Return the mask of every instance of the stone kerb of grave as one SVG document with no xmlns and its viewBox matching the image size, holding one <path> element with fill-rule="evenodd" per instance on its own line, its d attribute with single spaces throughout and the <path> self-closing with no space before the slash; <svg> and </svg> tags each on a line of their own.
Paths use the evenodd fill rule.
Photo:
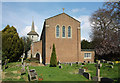
<svg viewBox="0 0 120 83">
<path fill-rule="evenodd" d="M 83 75 L 85 77 L 90 80 L 91 80 L 91 76 L 90 73 L 86 72 L 84 72 Z"/>
</svg>

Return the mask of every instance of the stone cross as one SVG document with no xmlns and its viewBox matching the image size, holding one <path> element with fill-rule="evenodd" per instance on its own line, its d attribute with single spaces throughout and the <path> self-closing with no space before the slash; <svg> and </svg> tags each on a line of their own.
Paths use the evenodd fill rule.
<svg viewBox="0 0 120 83">
<path fill-rule="evenodd" d="M 99 60 L 95 66 L 96 66 L 96 75 L 98 79 L 97 81 L 100 81 L 100 78 L 99 80 L 100 76 L 100 67 L 102 67 L 102 63 L 101 65 Z"/>
</svg>

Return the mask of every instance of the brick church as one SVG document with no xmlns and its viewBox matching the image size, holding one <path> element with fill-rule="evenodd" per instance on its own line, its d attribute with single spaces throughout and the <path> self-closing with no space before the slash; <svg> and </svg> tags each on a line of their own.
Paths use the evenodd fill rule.
<svg viewBox="0 0 120 83">
<path fill-rule="evenodd" d="M 52 51 L 52 47 L 54 43 L 55 45 L 56 51 L 57 61 L 60 61 L 62 63 L 66 63 L 83 62 L 94 62 L 94 56 L 95 54 L 93 50 L 87 49 L 81 49 L 81 33 L 80 22 L 67 14 L 63 12 L 63 13 L 57 15 L 49 18 L 45 19 L 42 32 L 39 41 L 37 41 L 37 39 L 39 36 L 35 31 L 34 26 L 34 22 L 32 22 L 32 26 L 31 31 L 26 35 L 30 36 L 28 37 L 33 40 L 33 42 L 31 46 L 31 52 L 30 52 L 33 58 L 39 58 L 40 63 L 47 64 L 51 63 L 50 62 L 50 59 Z"/>
</svg>

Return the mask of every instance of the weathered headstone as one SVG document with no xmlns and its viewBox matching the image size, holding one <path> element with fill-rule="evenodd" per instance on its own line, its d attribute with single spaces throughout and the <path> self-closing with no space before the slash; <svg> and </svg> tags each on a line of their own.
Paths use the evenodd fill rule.
<svg viewBox="0 0 120 83">
<path fill-rule="evenodd" d="M 85 77 L 90 80 L 91 80 L 91 76 L 90 73 L 84 72 L 83 75 Z"/>
<path fill-rule="evenodd" d="M 82 76 L 85 71 L 85 69 L 81 69 L 80 67 L 79 71 L 79 75 L 80 73 Z"/>
</svg>

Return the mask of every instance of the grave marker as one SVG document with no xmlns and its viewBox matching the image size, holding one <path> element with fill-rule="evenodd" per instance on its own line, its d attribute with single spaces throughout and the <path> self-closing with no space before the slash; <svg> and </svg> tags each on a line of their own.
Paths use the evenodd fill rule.
<svg viewBox="0 0 120 83">
<path fill-rule="evenodd" d="M 95 64 L 96 68 L 96 76 L 92 78 L 96 81 L 100 81 L 100 67 L 102 67 L 102 63 L 101 65 L 99 59 L 96 65 Z"/>
<path fill-rule="evenodd" d="M 85 77 L 90 80 L 91 80 L 91 76 L 90 73 L 84 72 L 83 75 Z"/>
</svg>

